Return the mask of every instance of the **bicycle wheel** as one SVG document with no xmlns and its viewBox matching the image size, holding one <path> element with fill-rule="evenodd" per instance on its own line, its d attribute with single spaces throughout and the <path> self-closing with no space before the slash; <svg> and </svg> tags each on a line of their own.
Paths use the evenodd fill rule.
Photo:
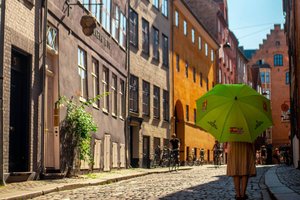
<svg viewBox="0 0 300 200">
<path fill-rule="evenodd" d="M 188 166 L 193 166 L 194 164 L 193 158 L 190 156 L 189 155 L 187 162 L 186 162 Z"/>
</svg>

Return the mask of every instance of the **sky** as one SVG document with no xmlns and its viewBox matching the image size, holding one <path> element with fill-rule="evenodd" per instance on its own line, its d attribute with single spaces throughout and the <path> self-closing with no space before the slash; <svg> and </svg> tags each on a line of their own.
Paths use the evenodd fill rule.
<svg viewBox="0 0 300 200">
<path fill-rule="evenodd" d="M 239 41 L 239 46 L 244 46 L 244 49 L 258 49 L 263 40 L 270 31 L 270 30 L 274 28 L 274 24 L 280 24 L 283 29 L 284 17 L 282 7 L 282 0 L 227 0 L 228 6 L 229 26 L 230 30 L 234 32 Z"/>
</svg>

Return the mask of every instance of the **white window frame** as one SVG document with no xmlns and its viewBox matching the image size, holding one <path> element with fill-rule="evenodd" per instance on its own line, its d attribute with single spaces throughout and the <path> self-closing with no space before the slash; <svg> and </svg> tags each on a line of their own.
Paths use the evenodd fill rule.
<svg viewBox="0 0 300 200">
<path fill-rule="evenodd" d="M 200 36 L 198 38 L 198 49 L 201 50 L 202 48 L 202 40 Z"/>
<path fill-rule="evenodd" d="M 111 91 L 112 102 L 111 100 L 112 104 L 112 114 L 113 116 L 117 116 L 117 77 L 114 73 L 112 76 L 112 82 L 111 87 L 112 93 Z"/>
<path fill-rule="evenodd" d="M 178 27 L 179 25 L 179 14 L 177 10 L 175 10 L 175 26 Z"/>
<path fill-rule="evenodd" d="M 99 64 L 97 60 L 95 59 L 93 59 L 92 62 L 92 73 L 91 73 L 93 81 L 93 98 L 96 98 L 99 94 L 100 96 L 99 85 Z M 93 103 L 93 106 L 97 108 L 99 107 L 99 100 L 97 100 L 97 101 Z"/>
<path fill-rule="evenodd" d="M 184 34 L 186 37 L 188 33 L 187 32 L 187 24 L 186 20 L 184 20 L 183 25 Z"/>
<path fill-rule="evenodd" d="M 192 28 L 191 34 L 192 38 L 192 43 L 195 43 L 195 30 Z"/>
<path fill-rule="evenodd" d="M 109 84 L 108 86 L 109 80 L 109 73 L 108 68 L 104 67 L 103 66 L 102 78 L 103 92 L 104 94 L 108 92 L 109 92 Z M 108 112 L 109 100 L 109 95 L 106 95 L 103 99 L 103 105 L 102 109 L 104 112 Z"/>
<path fill-rule="evenodd" d="M 101 21 L 102 27 L 109 33 L 111 32 L 110 27 L 111 29 L 110 25 L 111 13 L 110 14 L 111 10 L 111 0 L 102 0 L 102 4 Z"/>
<path fill-rule="evenodd" d="M 79 46 L 78 48 L 78 71 L 80 79 L 80 100 L 85 101 L 86 101 L 87 95 L 87 74 L 86 57 L 86 52 L 82 49 Z"/>
</svg>

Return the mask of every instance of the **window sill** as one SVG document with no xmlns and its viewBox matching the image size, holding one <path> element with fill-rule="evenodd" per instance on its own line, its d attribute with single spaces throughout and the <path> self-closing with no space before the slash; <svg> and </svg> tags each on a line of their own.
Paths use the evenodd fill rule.
<svg viewBox="0 0 300 200">
<path fill-rule="evenodd" d="M 102 108 L 103 113 L 104 113 L 108 115 L 109 114 L 107 109 L 106 108 Z"/>
<path fill-rule="evenodd" d="M 93 108 L 94 108 L 98 110 L 99 110 L 99 106 L 96 104 L 94 103 L 92 104 Z"/>
<path fill-rule="evenodd" d="M 87 102 L 87 101 L 84 97 L 80 96 L 79 99 L 79 101 L 83 102 Z"/>
</svg>

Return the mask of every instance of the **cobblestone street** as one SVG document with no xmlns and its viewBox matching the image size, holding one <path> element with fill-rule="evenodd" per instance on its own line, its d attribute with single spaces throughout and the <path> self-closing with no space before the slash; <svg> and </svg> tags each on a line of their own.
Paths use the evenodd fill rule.
<svg viewBox="0 0 300 200">
<path fill-rule="evenodd" d="M 191 170 L 187 170 L 175 172 L 159 174 L 154 174 L 140 177 L 105 185 L 87 187 L 55 193 L 53 193 L 36 198 L 37 199 L 108 199 L 166 199 L 234 199 L 234 189 L 232 179 L 226 176 L 226 167 L 222 165 L 219 169 L 212 166 L 201 166 L 199 167 L 195 167 Z M 262 176 L 268 168 L 266 167 L 257 167 L 257 176 L 250 179 L 247 192 L 249 199 L 266 199 L 263 197 L 264 187 Z"/>
</svg>

